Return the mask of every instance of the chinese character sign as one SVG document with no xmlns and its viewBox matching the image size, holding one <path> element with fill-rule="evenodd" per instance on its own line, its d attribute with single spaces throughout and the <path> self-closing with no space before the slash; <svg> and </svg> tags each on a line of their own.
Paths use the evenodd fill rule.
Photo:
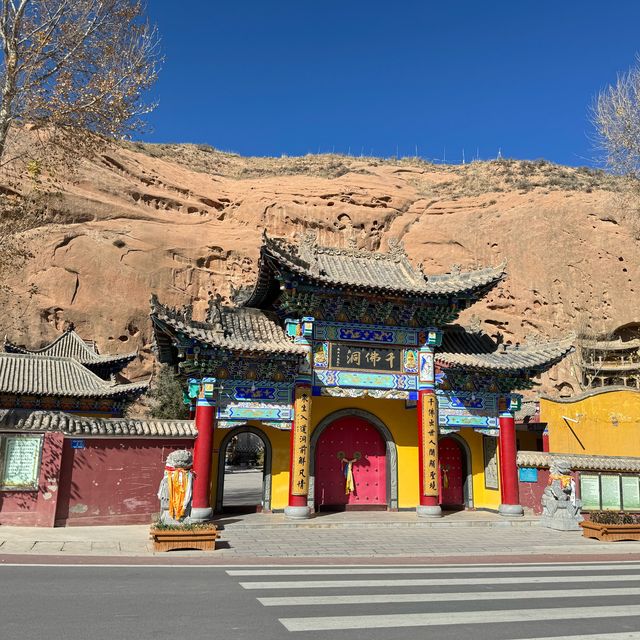
<svg viewBox="0 0 640 640">
<path fill-rule="evenodd" d="M 403 372 L 403 348 L 388 348 L 363 346 L 337 342 L 330 345 L 330 367 L 334 369 L 359 370 L 393 372 Z"/>
<path fill-rule="evenodd" d="M 423 480 L 422 484 L 424 496 L 438 496 L 438 410 L 437 399 L 435 393 L 423 393 L 422 398 L 421 407 L 422 411 L 421 420 L 422 458 L 422 466 Z"/>
<path fill-rule="evenodd" d="M 291 490 L 291 495 L 308 496 L 309 456 L 311 428 L 310 421 L 311 397 L 310 388 L 305 386 L 297 386 L 295 390 L 294 418 L 292 439 Z"/>
</svg>

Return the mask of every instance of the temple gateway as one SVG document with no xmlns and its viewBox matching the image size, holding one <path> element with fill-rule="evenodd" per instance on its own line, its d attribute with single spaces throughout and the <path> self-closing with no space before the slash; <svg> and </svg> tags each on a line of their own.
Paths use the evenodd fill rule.
<svg viewBox="0 0 640 640">
<path fill-rule="evenodd" d="M 415 509 L 420 516 L 439 517 L 442 508 L 487 508 L 509 517 L 523 514 L 518 495 L 514 414 L 521 400 L 516 392 L 530 387 L 533 379 L 572 351 L 571 340 L 515 346 L 499 344 L 486 334 L 455 324 L 459 315 L 506 277 L 505 265 L 429 277 L 413 266 L 399 243 L 392 244 L 388 253 L 319 246 L 310 234 L 296 244 L 264 235 L 256 282 L 251 288 L 235 292 L 233 306 L 224 306 L 212 298 L 204 321 L 193 320 L 191 308 L 173 309 L 152 298 L 151 314 L 159 360 L 174 366 L 184 378 L 186 400 L 192 406 L 197 432 L 194 457 L 193 517 L 204 520 L 223 507 L 224 451 L 233 436 L 248 431 L 260 436 L 265 448 L 262 506 L 266 511 L 283 510 L 290 518 L 304 518 L 319 510 L 370 509 Z"/>
</svg>

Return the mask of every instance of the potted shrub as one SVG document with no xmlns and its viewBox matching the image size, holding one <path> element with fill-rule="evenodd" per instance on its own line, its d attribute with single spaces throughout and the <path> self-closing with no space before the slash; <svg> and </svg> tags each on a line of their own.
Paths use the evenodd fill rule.
<svg viewBox="0 0 640 640">
<path fill-rule="evenodd" d="M 595 511 L 590 514 L 590 519 L 579 523 L 583 530 L 583 536 L 597 539 L 603 541 L 620 541 L 627 540 L 640 541 L 640 515 L 607 511 Z"/>
<path fill-rule="evenodd" d="M 153 541 L 155 551 L 186 550 L 192 549 L 196 550 L 209 551 L 215 550 L 215 542 L 219 535 L 217 528 L 213 523 L 167 524 L 157 520 L 150 528 L 150 537 Z"/>
</svg>

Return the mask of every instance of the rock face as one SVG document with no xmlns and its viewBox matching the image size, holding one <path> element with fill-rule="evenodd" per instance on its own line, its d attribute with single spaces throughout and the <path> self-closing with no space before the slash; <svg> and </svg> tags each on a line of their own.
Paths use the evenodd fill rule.
<svg viewBox="0 0 640 640">
<path fill-rule="evenodd" d="M 386 250 L 388 238 L 401 238 L 411 259 L 428 273 L 446 273 L 454 263 L 468 268 L 508 261 L 509 278 L 461 319 L 468 322 L 474 314 L 489 334 L 503 333 L 505 341 L 522 341 L 528 334 L 554 337 L 587 330 L 602 332 L 639 321 L 640 247 L 631 215 L 624 214 L 628 203 L 625 183 L 601 174 L 542 163 L 500 161 L 453 167 L 432 165 L 416 160 L 389 161 L 331 156 L 274 159 L 244 158 L 190 145 L 135 145 L 113 148 L 56 185 L 55 208 L 78 222 L 50 223 L 21 233 L 33 256 L 0 274 L 1 330 L 13 340 L 35 347 L 54 338 L 67 322 L 74 322 L 79 334 L 95 340 L 102 353 L 127 352 L 138 346 L 141 357 L 128 368 L 129 377 L 148 375 L 153 366 L 148 304 L 151 291 L 170 304 L 179 305 L 192 301 L 203 311 L 212 291 L 227 297 L 231 287 L 250 283 L 254 277 L 263 228 L 272 235 L 291 237 L 314 227 L 321 243 L 342 246 L 353 239 L 361 247 Z M 542 380 L 543 390 L 565 393 L 579 388 L 570 358 Z"/>
</svg>

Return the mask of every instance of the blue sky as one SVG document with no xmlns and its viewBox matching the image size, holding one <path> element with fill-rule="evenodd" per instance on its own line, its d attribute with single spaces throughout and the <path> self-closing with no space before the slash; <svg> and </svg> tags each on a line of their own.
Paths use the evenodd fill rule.
<svg viewBox="0 0 640 640">
<path fill-rule="evenodd" d="M 498 156 L 533 159 L 542 157 L 569 165 L 594 164 L 597 155 L 592 146 L 587 110 L 595 94 L 631 65 L 640 47 L 640 2 L 625 0 L 610 2 L 586 0 L 461 0 L 457 2 L 352 0 L 194 0 L 188 1 L 150 0 L 149 13 L 161 31 L 166 60 L 154 93 L 161 103 L 149 119 L 152 130 L 142 138 L 152 142 L 196 142 L 247 155 L 295 155 L 325 152 L 394 156 L 419 155 L 428 159 L 451 162 Z"/>
</svg>

